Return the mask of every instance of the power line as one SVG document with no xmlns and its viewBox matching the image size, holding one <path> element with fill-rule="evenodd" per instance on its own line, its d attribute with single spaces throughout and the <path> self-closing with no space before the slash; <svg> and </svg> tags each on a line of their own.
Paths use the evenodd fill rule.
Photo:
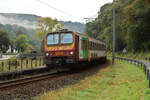
<svg viewBox="0 0 150 100">
<path fill-rule="evenodd" d="M 98 14 L 95 14 L 95 15 L 88 17 L 90 18 L 94 18 L 98 16 Z"/>
<path fill-rule="evenodd" d="M 86 20 L 86 23 L 90 22 L 96 19 L 97 18 L 82 18 Z"/>
<path fill-rule="evenodd" d="M 73 17 L 74 18 L 81 19 L 69 13 L 59 9 L 47 3 L 40 0 L 35 0 L 42 4 L 57 11 L 69 16 Z"/>
</svg>

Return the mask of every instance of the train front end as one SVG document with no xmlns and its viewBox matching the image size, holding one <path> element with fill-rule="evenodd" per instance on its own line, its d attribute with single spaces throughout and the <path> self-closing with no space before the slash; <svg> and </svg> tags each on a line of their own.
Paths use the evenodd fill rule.
<svg viewBox="0 0 150 100">
<path fill-rule="evenodd" d="M 45 36 L 44 41 L 44 62 L 47 66 L 54 65 L 61 65 L 71 63 L 75 63 L 75 57 L 76 59 L 75 50 L 75 34 L 73 32 L 69 31 L 62 31 L 58 32 L 49 33 Z"/>
</svg>

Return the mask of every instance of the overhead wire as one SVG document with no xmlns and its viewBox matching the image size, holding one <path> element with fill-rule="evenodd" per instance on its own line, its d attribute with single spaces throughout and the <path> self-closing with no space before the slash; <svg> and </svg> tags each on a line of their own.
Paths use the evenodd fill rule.
<svg viewBox="0 0 150 100">
<path fill-rule="evenodd" d="M 74 18 L 82 20 L 80 18 L 73 15 L 69 13 L 59 9 L 45 2 L 40 0 L 35 0 L 42 4 L 46 6 L 59 12 Z"/>
</svg>

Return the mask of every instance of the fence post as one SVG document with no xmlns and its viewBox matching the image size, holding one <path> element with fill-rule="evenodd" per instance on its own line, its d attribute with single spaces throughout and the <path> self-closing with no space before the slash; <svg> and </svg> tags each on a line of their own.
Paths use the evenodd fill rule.
<svg viewBox="0 0 150 100">
<path fill-rule="evenodd" d="M 35 67 L 37 67 L 37 59 L 35 59 Z"/>
<path fill-rule="evenodd" d="M 140 67 L 141 65 L 141 71 L 144 67 L 144 65 L 143 67 L 141 62 Z"/>
<path fill-rule="evenodd" d="M 15 70 L 17 70 L 17 66 L 18 64 L 16 59 L 15 63 L 16 67 L 15 65 Z"/>
<path fill-rule="evenodd" d="M 2 64 L 2 71 L 4 71 L 4 62 L 0 63 Z"/>
<path fill-rule="evenodd" d="M 22 69 L 22 58 L 21 60 L 21 71 Z"/>
<path fill-rule="evenodd" d="M 148 72 L 148 75 L 149 79 L 148 77 L 149 83 L 149 89 L 150 87 L 150 74 Z"/>
<path fill-rule="evenodd" d="M 144 66 L 144 72 L 146 75 L 147 70 L 146 72 L 147 69 L 145 63 Z"/>
<path fill-rule="evenodd" d="M 149 69 L 147 69 L 147 80 L 149 80 Z"/>
<path fill-rule="evenodd" d="M 26 68 L 28 68 L 28 58 L 26 61 Z"/>
<path fill-rule="evenodd" d="M 8 68 L 10 72 L 10 61 L 8 61 Z"/>
<path fill-rule="evenodd" d="M 32 67 L 32 58 L 31 60 L 31 69 Z"/>
<path fill-rule="evenodd" d="M 44 58 L 42 56 L 43 66 L 44 64 Z"/>
<path fill-rule="evenodd" d="M 135 59 L 135 65 L 137 65 L 137 61 Z"/>
<path fill-rule="evenodd" d="M 39 66 L 41 66 L 41 58 L 40 56 Z"/>
</svg>

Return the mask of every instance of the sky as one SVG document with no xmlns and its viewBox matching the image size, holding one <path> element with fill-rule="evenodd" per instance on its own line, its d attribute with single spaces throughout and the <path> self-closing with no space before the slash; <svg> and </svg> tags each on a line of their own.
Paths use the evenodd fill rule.
<svg viewBox="0 0 150 100">
<path fill-rule="evenodd" d="M 75 21 L 84 23 L 85 22 L 84 18 L 95 18 L 97 15 L 98 10 L 99 12 L 100 7 L 106 3 L 109 3 L 113 1 L 114 0 L 0 0 L 0 13 L 18 13 L 35 14 L 44 17 L 48 17 L 57 18 L 58 20 L 67 21 L 71 21 L 75 22 Z"/>
</svg>

